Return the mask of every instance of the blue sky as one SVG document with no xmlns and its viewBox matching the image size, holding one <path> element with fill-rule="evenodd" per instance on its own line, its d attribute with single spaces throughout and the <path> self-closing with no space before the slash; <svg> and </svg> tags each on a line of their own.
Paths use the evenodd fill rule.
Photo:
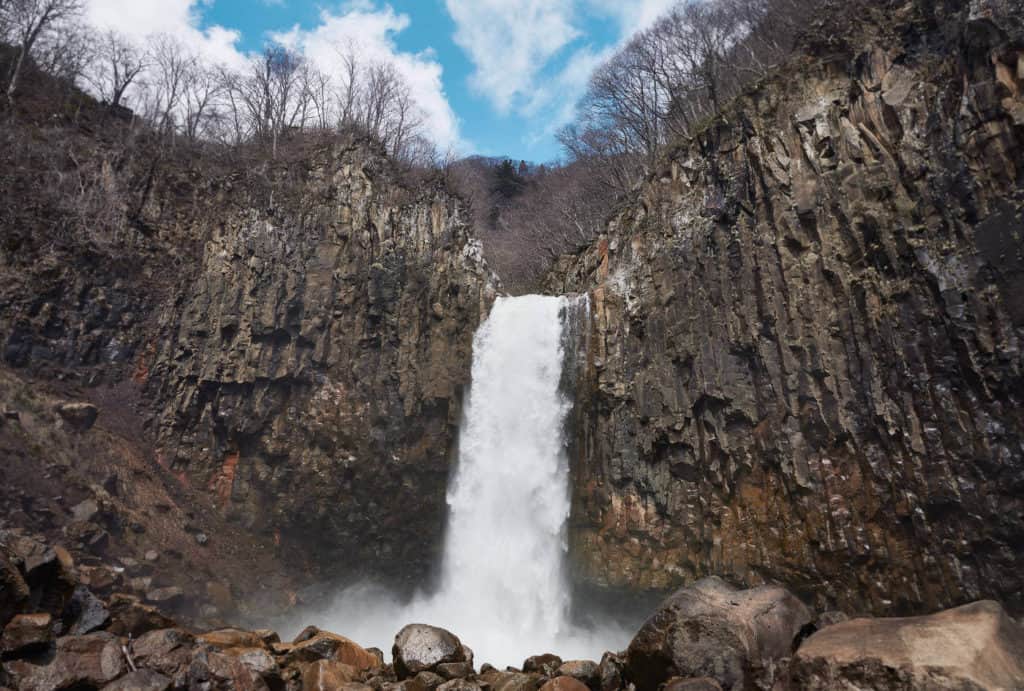
<svg viewBox="0 0 1024 691">
<path fill-rule="evenodd" d="M 429 133 L 441 146 L 463 154 L 505 155 L 539 162 L 557 158 L 561 152 L 553 133 L 569 119 L 593 69 L 635 31 L 645 26 L 674 2 L 669 0 L 351 0 L 324 2 L 303 0 L 87 0 L 92 22 L 134 34 L 141 40 L 156 30 L 174 34 L 217 62 L 235 63 L 273 39 L 297 47 L 329 73 L 335 44 L 351 40 L 372 59 L 392 61 L 409 83 L 430 121 Z"/>
</svg>

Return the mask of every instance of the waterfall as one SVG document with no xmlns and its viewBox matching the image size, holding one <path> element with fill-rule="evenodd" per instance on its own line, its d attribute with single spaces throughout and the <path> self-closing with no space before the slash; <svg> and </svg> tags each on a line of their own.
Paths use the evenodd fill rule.
<svg viewBox="0 0 1024 691">
<path fill-rule="evenodd" d="M 559 389 L 564 356 L 562 318 L 567 299 L 541 296 L 499 298 L 474 340 L 471 387 L 459 440 L 459 457 L 448 495 L 449 517 L 440 591 L 434 597 L 444 605 L 437 614 L 449 609 L 462 612 L 454 623 L 482 656 L 504 654 L 517 642 L 553 646 L 568 620 L 569 597 L 564 570 L 565 526 L 570 510 L 568 470 L 563 427 L 570 403 Z"/>
<path fill-rule="evenodd" d="M 471 382 L 459 438 L 459 454 L 447 495 L 449 516 L 439 590 L 407 604 L 386 602 L 378 590 L 364 586 L 345 591 L 334 607 L 338 631 L 364 644 L 390 650 L 391 638 L 405 623 L 427 623 L 451 630 L 476 652 L 477 663 L 489 662 L 499 667 L 520 665 L 527 655 L 553 651 L 566 659 L 577 657 L 599 658 L 604 650 L 619 650 L 629 639 L 625 632 L 609 625 L 596 633 L 571 626 L 569 614 L 570 599 L 566 568 L 566 526 L 570 508 L 569 476 L 564 427 L 572 403 L 562 389 L 564 365 L 575 366 L 575 350 L 580 331 L 574 322 L 587 307 L 585 298 L 530 296 L 498 298 L 474 337 Z"/>
</svg>

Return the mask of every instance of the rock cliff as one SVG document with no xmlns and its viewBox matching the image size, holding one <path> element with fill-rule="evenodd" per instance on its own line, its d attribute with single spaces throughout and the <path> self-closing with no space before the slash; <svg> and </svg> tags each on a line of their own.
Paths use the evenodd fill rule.
<svg viewBox="0 0 1024 691">
<path fill-rule="evenodd" d="M 666 589 L 713 573 L 741 583 L 783 582 L 824 607 L 889 614 L 929 611 L 985 596 L 1023 609 L 1024 481 L 1022 339 L 1024 332 L 1024 34 L 1013 2 L 886 2 L 837 4 L 809 27 L 804 54 L 736 100 L 698 136 L 680 144 L 613 217 L 604 236 L 578 256 L 565 258 L 548 279 L 552 292 L 588 291 L 593 305 L 588 360 L 582 369 L 573 432 L 573 511 L 570 541 L 576 583 L 598 588 Z"/>
<path fill-rule="evenodd" d="M 0 335 L 4 364 L 68 396 L 94 400 L 100 412 L 97 425 L 138 440 L 171 480 L 208 501 L 222 516 L 285 549 L 308 555 L 314 578 L 331 579 L 373 575 L 397 583 L 423 583 L 441 543 L 446 484 L 462 390 L 469 377 L 472 335 L 495 293 L 496 283 L 464 221 L 461 203 L 435 178 L 409 182 L 375 145 L 346 135 L 321 142 L 297 142 L 273 161 L 221 160 L 214 156 L 162 150 L 148 163 L 145 142 L 128 147 L 87 134 L 61 143 L 77 159 L 103 173 L 98 193 L 116 201 L 105 205 L 120 235 L 84 225 L 62 199 L 47 199 L 25 165 L 4 168 L 5 183 L 26 193 L 6 200 L 0 295 Z M 50 132 L 46 141 L 60 142 L 63 132 Z"/>
</svg>

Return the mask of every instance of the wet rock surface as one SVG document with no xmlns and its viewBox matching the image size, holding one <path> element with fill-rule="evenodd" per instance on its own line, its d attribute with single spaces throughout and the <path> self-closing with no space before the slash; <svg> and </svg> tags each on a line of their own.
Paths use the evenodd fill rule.
<svg viewBox="0 0 1024 691">
<path fill-rule="evenodd" d="M 1024 611 L 1021 552 L 1024 525 L 1021 396 L 1024 287 L 1024 123 L 1017 117 L 1024 91 L 1018 67 L 1024 48 L 1020 17 L 1004 3 L 890 2 L 840 4 L 808 26 L 810 47 L 784 70 L 739 98 L 691 142 L 680 145 L 610 220 L 607 233 L 579 256 L 567 258 L 551 277 L 552 292 L 590 292 L 590 351 L 580 372 L 572 454 L 573 508 L 570 536 L 573 577 L 583 588 L 666 590 L 714 573 L 750 585 L 775 581 L 812 596 L 818 608 L 891 614 L 926 613 L 982 597 L 998 599 L 1014 612 Z"/>
</svg>

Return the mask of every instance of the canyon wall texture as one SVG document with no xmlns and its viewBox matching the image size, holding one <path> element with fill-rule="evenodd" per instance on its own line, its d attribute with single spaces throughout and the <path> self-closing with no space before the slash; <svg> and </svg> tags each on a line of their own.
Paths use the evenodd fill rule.
<svg viewBox="0 0 1024 691">
<path fill-rule="evenodd" d="M 62 199 L 47 200 L 43 183 L 13 164 L 4 168 L 5 184 L 21 193 L 6 200 L 0 294 L 0 341 L 5 365 L 38 382 L 99 404 L 99 424 L 139 441 L 172 481 L 203 497 L 224 517 L 290 552 L 308 555 L 300 567 L 319 580 L 373 576 L 401 585 L 424 582 L 437 558 L 445 516 L 445 492 L 464 386 L 468 383 L 473 332 L 495 296 L 496 283 L 464 221 L 462 206 L 436 176 L 411 181 L 372 143 L 346 136 L 285 150 L 280 160 L 246 162 L 155 152 L 150 166 L 142 143 L 132 150 L 87 136 L 58 144 L 60 131 L 48 139 L 105 175 L 107 203 L 121 236 L 82 223 Z"/>
<path fill-rule="evenodd" d="M 333 573 L 362 569 L 420 584 L 430 573 L 440 547 L 449 463 L 459 420 L 461 392 L 469 377 L 472 335 L 496 290 L 476 242 L 470 239 L 455 199 L 436 188 L 412 194 L 382 176 L 386 161 L 354 149 L 326 152 L 309 161 L 309 177 L 294 197 L 262 211 L 225 189 L 220 202 L 236 210 L 219 221 L 207 240 L 198 272 L 179 307 L 162 319 L 161 340 L 152 342 L 157 357 L 150 373 L 156 398 L 166 402 L 159 414 L 157 436 L 159 460 L 188 481 L 208 488 L 222 508 L 253 529 L 310 548 Z"/>
<path fill-rule="evenodd" d="M 1016 2 L 905 2 L 837 3 L 809 28 L 806 52 L 725 109 L 700 135 L 682 144 L 614 216 L 605 235 L 579 256 L 565 258 L 548 279 L 551 291 L 589 291 L 593 307 L 588 361 L 580 375 L 573 445 L 572 571 L 578 586 L 664 590 L 712 573 L 741 583 L 783 582 L 820 606 L 888 614 L 925 611 L 991 596 L 1019 612 L 1024 606 L 1024 380 L 1021 349 L 1024 330 L 1024 37 Z"/>
</svg>

